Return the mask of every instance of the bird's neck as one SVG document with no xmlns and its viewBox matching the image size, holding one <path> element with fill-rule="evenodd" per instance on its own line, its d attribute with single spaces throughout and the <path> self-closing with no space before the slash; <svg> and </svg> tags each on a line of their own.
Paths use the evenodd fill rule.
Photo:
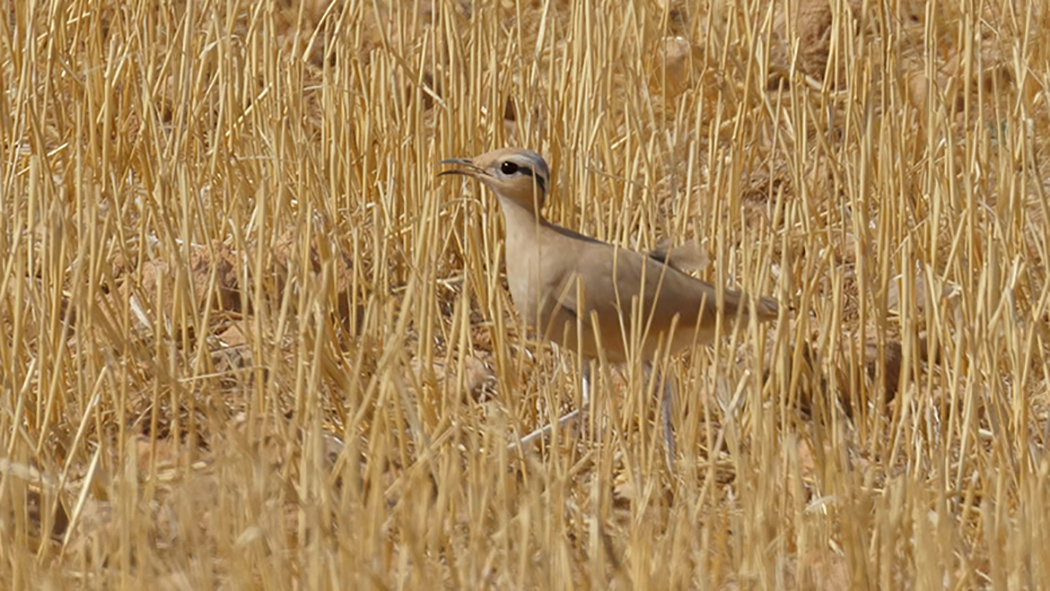
<svg viewBox="0 0 1050 591">
<path fill-rule="evenodd" d="M 522 244 L 526 241 L 531 241 L 536 239 L 539 228 L 546 226 L 548 223 L 541 214 L 534 209 L 514 200 L 500 197 L 499 200 L 504 217 L 507 235 L 508 248 L 513 248 L 518 244 Z"/>
</svg>

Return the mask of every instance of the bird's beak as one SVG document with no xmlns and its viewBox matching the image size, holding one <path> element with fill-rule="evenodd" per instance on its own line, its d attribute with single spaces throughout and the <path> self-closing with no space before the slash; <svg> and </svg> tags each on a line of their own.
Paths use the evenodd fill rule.
<svg viewBox="0 0 1050 591">
<path fill-rule="evenodd" d="M 439 164 L 445 165 L 446 164 L 456 165 L 461 168 L 446 170 L 439 173 L 438 176 L 453 175 L 461 175 L 470 176 L 475 178 L 483 174 L 483 170 L 479 168 L 469 159 L 452 158 L 440 161 Z"/>
</svg>

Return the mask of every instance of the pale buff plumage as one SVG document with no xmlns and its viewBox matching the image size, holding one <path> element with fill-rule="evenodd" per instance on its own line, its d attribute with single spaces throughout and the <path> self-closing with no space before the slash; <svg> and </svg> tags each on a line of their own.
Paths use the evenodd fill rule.
<svg viewBox="0 0 1050 591">
<path fill-rule="evenodd" d="M 643 364 L 652 360 L 659 344 L 671 335 L 670 353 L 676 353 L 696 343 L 707 343 L 714 339 L 719 308 L 723 314 L 723 326 L 732 326 L 735 316 L 748 317 L 752 310 L 760 321 L 774 319 L 779 312 L 776 300 L 764 296 L 752 302 L 741 292 L 729 289 L 719 290 L 711 284 L 680 271 L 657 255 L 641 253 L 596 240 L 546 221 L 540 211 L 550 186 L 550 174 L 545 160 L 535 152 L 516 147 L 492 151 L 470 159 L 449 159 L 441 162 L 458 166 L 441 174 L 461 174 L 475 178 L 491 189 L 498 199 L 506 222 L 506 271 L 512 299 L 529 328 L 566 349 L 579 352 L 586 359 L 599 359 L 599 343 L 594 335 L 596 321 L 602 356 L 611 363 L 624 363 L 632 349 Z M 641 329 L 632 337 L 632 325 Z M 667 407 L 664 421 L 671 415 Z"/>
</svg>

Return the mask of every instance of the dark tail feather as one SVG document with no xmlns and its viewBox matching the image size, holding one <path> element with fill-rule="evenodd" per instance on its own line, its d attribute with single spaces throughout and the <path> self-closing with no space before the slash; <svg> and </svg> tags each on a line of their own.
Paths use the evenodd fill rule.
<svg viewBox="0 0 1050 591">
<path fill-rule="evenodd" d="M 755 309 L 758 320 L 763 321 L 771 320 L 777 317 L 779 313 L 779 305 L 778 301 L 771 297 L 763 296 L 755 300 Z M 746 311 L 750 312 L 749 307 L 744 307 Z"/>
</svg>

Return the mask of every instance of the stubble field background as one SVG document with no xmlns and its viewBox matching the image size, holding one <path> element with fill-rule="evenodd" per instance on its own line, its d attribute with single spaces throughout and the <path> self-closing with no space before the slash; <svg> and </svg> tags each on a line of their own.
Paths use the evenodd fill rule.
<svg viewBox="0 0 1050 591">
<path fill-rule="evenodd" d="M 798 0 L 794 2 L 269 1 L 52 1 L 8 3 L 0 34 L 0 575 L 5 588 L 194 589 L 1037 589 L 1050 579 L 1047 260 L 1050 13 L 1040 2 Z M 501 278 L 502 222 L 496 201 L 474 184 L 436 177 L 438 161 L 509 145 L 540 150 L 553 170 L 548 219 L 632 249 L 698 241 L 711 258 L 699 275 L 717 284 L 777 297 L 783 312 L 772 324 L 744 326 L 709 346 L 659 364 L 677 380 L 677 462 L 668 470 L 643 371 L 630 367 L 599 372 L 590 436 L 563 430 L 540 446 L 508 452 L 507 442 L 579 403 L 577 359 L 529 339 Z"/>
</svg>

